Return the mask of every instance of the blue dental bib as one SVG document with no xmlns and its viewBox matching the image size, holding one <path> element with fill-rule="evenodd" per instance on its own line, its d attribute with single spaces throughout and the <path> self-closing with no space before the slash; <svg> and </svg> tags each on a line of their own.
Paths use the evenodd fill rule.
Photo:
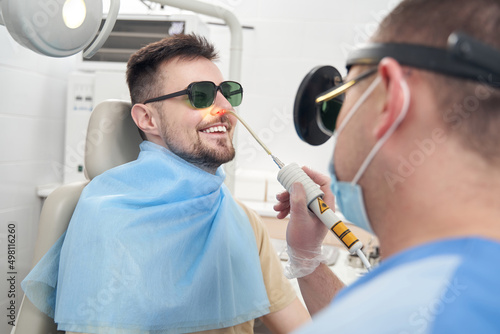
<svg viewBox="0 0 500 334">
<path fill-rule="evenodd" d="M 56 319 L 59 330 L 94 333 L 184 333 L 232 326 L 269 313 L 269 302 L 263 280 L 254 232 L 246 215 L 232 197 L 223 183 L 225 175 L 220 167 L 214 176 L 190 164 L 158 145 L 146 141 L 141 144 L 141 153 L 136 161 L 114 168 L 98 176 L 84 189 L 67 231 L 42 259 L 22 283 L 26 295 L 40 309 Z"/>
</svg>

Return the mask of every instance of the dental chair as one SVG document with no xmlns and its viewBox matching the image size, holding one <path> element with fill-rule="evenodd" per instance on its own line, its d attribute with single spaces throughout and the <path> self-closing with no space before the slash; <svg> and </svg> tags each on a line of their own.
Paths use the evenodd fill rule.
<svg viewBox="0 0 500 334">
<path fill-rule="evenodd" d="M 44 203 L 40 217 L 38 234 L 34 252 L 33 267 L 66 230 L 83 188 L 96 176 L 107 170 L 136 159 L 139 153 L 139 145 L 142 141 L 135 124 L 130 115 L 131 106 L 129 102 L 114 100 L 108 100 L 97 105 L 91 115 L 87 131 L 85 155 L 85 174 L 88 180 L 64 185 L 58 188 L 49 195 Z M 11 334 L 48 334 L 65 333 L 57 330 L 57 326 L 52 319 L 37 309 L 25 296 L 24 296 L 16 319 L 16 326 L 12 329 Z"/>
</svg>

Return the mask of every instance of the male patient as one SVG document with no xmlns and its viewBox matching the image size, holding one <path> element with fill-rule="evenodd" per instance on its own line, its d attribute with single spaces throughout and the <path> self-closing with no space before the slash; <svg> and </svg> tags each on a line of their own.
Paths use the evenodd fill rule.
<svg viewBox="0 0 500 334">
<path fill-rule="evenodd" d="M 213 62 L 217 56 L 213 46 L 203 38 L 192 35 L 180 35 L 148 45 L 132 55 L 127 66 L 127 78 L 133 106 L 132 116 L 144 140 L 137 160 L 110 170 L 95 178 L 84 190 L 66 233 L 53 247 L 24 281 L 23 287 L 31 301 L 43 311 L 53 316 L 60 330 L 84 333 L 186 333 L 203 331 L 213 333 L 253 333 L 253 320 L 259 316 L 274 333 L 286 333 L 308 320 L 309 316 L 283 275 L 279 261 L 270 243 L 267 233 L 257 215 L 235 201 L 223 183 L 225 173 L 219 166 L 233 159 L 235 153 L 232 143 L 236 118 L 226 112 L 241 103 L 243 90 L 239 83 L 223 80 L 222 74 Z M 49 301 L 42 300 L 41 292 L 47 292 Z"/>
</svg>

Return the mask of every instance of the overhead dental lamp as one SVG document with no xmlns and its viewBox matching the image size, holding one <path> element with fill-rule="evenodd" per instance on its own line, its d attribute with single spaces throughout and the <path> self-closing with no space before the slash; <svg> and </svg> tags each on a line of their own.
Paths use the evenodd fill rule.
<svg viewBox="0 0 500 334">
<path fill-rule="evenodd" d="M 64 57 L 72 55 L 84 50 L 83 56 L 88 59 L 102 46 L 111 32 L 117 17 L 120 5 L 120 0 L 111 0 L 108 15 L 100 34 L 95 37 L 100 26 L 103 14 L 102 0 L 0 0 L 0 23 L 5 25 L 11 36 L 21 45 L 37 53 L 53 57 Z"/>
<path fill-rule="evenodd" d="M 372 43 L 355 50 L 347 57 L 347 69 L 354 65 L 363 65 L 374 66 L 371 70 L 356 78 L 343 82 L 339 72 L 333 66 L 318 66 L 311 70 L 302 81 L 296 95 L 294 107 L 294 121 L 296 132 L 301 139 L 311 145 L 320 145 L 327 141 L 333 134 L 337 118 L 343 103 L 346 90 L 358 82 L 376 73 L 378 63 L 385 57 L 392 57 L 401 64 L 451 76 L 475 81 L 496 87 L 500 81 L 500 51 L 472 37 L 460 32 L 454 32 L 449 36 L 447 48 L 436 48 L 422 45 L 399 43 Z"/>
</svg>

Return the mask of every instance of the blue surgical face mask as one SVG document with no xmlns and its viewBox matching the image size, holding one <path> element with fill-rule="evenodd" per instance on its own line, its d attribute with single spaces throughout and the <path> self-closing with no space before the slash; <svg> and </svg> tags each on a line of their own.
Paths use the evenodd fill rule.
<svg viewBox="0 0 500 334">
<path fill-rule="evenodd" d="M 359 108 L 366 100 L 380 82 L 381 78 L 377 77 L 347 114 L 334 135 L 334 148 L 330 167 L 331 179 L 331 189 L 335 197 L 336 202 L 342 214 L 345 216 L 346 220 L 370 232 L 373 232 L 365 207 L 362 189 L 357 183 L 380 148 L 395 130 L 407 114 L 410 98 L 409 89 L 405 81 L 401 81 L 401 84 L 405 99 L 400 113 L 397 118 L 381 139 L 376 143 L 363 162 L 353 180 L 350 182 L 339 181 L 336 176 L 334 164 L 335 149 L 338 137 L 350 119 Z"/>
</svg>

